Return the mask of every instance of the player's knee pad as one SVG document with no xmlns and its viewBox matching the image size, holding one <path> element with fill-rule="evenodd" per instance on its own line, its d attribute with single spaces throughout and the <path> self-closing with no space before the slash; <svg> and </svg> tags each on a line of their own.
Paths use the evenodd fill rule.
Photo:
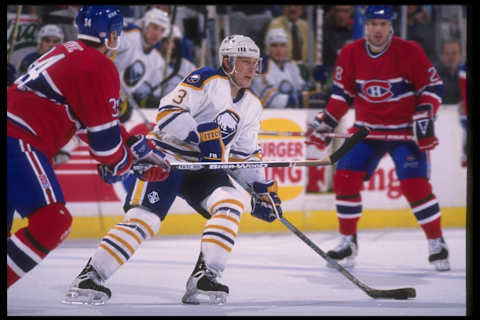
<svg viewBox="0 0 480 320">
<path fill-rule="evenodd" d="M 432 188 L 430 182 L 425 178 L 409 178 L 400 181 L 401 190 L 403 194 L 410 203 L 414 203 L 425 199 L 432 196 Z"/>
<path fill-rule="evenodd" d="M 359 193 L 362 187 L 363 183 L 363 179 L 366 173 L 362 171 L 357 171 L 338 169 L 340 170 L 336 170 L 334 177 L 334 192 L 338 195 L 346 195 L 344 196 L 354 195 Z"/>
<path fill-rule="evenodd" d="M 66 238 L 69 233 L 72 221 L 72 216 L 62 203 L 55 203 L 41 208 L 29 215 L 29 222 L 28 226 L 20 229 L 13 235 L 7 239 L 7 287 L 9 287 L 41 262 L 49 252 L 55 248 Z"/>
<path fill-rule="evenodd" d="M 129 210 L 125 216 L 123 221 L 115 225 L 103 238 L 99 246 L 92 259 L 92 263 L 104 280 L 108 279 L 121 265 L 127 262 L 143 242 L 148 239 L 155 236 L 160 227 L 161 221 L 157 215 L 139 207 L 134 207 Z"/>
<path fill-rule="evenodd" d="M 215 190 L 209 198 L 207 205 L 212 217 L 207 222 L 202 235 L 201 246 L 202 252 L 207 266 L 221 273 L 224 269 L 230 253 L 234 246 L 238 231 L 240 220 L 240 216 L 244 208 L 243 203 L 240 199 L 244 198 L 237 189 L 224 186 Z"/>
<path fill-rule="evenodd" d="M 49 251 L 57 247 L 69 234 L 72 222 L 72 217 L 69 211 L 63 203 L 54 203 L 39 209 L 28 217 L 29 223 L 27 231 L 36 242 L 41 246 Z"/>
</svg>

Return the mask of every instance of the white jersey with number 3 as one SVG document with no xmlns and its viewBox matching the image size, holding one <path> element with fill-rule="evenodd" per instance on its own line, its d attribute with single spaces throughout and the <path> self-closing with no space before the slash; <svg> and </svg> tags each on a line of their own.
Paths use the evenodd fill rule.
<svg viewBox="0 0 480 320">
<path fill-rule="evenodd" d="M 171 161 L 199 161 L 198 135 L 197 126 L 202 123 L 216 121 L 220 127 L 226 151 L 226 156 L 229 161 L 257 161 L 261 159 L 261 149 L 258 143 L 258 134 L 260 127 L 260 119 L 263 108 L 259 99 L 248 89 L 241 89 L 236 98 L 232 99 L 231 94 L 231 85 L 228 77 L 221 69 L 202 68 L 192 72 L 171 92 L 161 99 L 156 119 L 156 124 L 153 137 L 167 152 Z M 245 169 L 246 174 L 256 181 L 264 180 L 264 169 Z"/>
</svg>

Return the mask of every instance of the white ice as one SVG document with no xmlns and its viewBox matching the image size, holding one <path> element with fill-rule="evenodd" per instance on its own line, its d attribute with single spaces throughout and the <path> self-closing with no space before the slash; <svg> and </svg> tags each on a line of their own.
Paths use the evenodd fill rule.
<svg viewBox="0 0 480 320">
<path fill-rule="evenodd" d="M 359 250 L 356 266 L 350 271 L 365 284 L 375 289 L 390 289 L 406 287 L 415 287 L 418 297 L 408 300 L 379 300 L 371 298 L 336 270 L 327 268 L 323 259 L 296 236 L 288 231 L 284 233 L 256 235 L 239 234 L 227 267 L 220 281 L 230 286 L 230 293 L 226 305 L 183 305 L 181 301 L 186 281 L 192 270 L 198 256 L 200 235 L 184 237 L 157 237 L 144 243 L 131 259 L 105 283 L 112 291 L 112 297 L 104 306 L 65 305 L 60 302 L 72 280 L 80 272 L 98 244 L 98 240 L 67 240 L 47 257 L 42 263 L 7 290 L 7 312 L 9 316 L 207 316 L 389 316 L 466 316 L 466 229 L 444 229 L 444 236 L 450 250 L 451 272 L 436 272 L 427 260 L 428 254 L 427 242 L 422 230 L 418 229 L 360 230 L 358 234 Z M 336 245 L 338 240 L 336 231 L 304 233 L 323 250 L 327 251 Z"/>
</svg>

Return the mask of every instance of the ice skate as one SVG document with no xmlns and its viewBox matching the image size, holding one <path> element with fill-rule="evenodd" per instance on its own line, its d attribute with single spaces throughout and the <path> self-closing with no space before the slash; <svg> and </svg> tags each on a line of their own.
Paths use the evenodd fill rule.
<svg viewBox="0 0 480 320">
<path fill-rule="evenodd" d="M 438 271 L 446 271 L 450 270 L 450 265 L 448 259 L 448 255 L 449 255 L 447 246 L 442 236 L 434 239 L 428 239 L 429 249 L 429 262 L 434 265 L 435 269 Z"/>
<path fill-rule="evenodd" d="M 103 280 L 95 269 L 90 263 L 91 258 L 85 267 L 79 275 L 75 278 L 63 300 L 62 303 L 69 304 L 103 305 L 111 296 L 111 291 L 102 285 Z"/>
<path fill-rule="evenodd" d="M 340 242 L 334 249 L 327 252 L 327 255 L 338 263 L 344 267 L 354 267 L 354 260 L 358 253 L 357 236 L 356 234 L 352 235 L 342 235 Z M 329 263 L 327 263 L 327 266 L 333 268 L 333 266 Z"/>
<path fill-rule="evenodd" d="M 226 299 L 230 289 L 225 285 L 219 283 L 216 279 L 218 275 L 213 271 L 208 269 L 203 261 L 203 257 L 200 253 L 199 259 L 192 274 L 188 280 L 186 286 L 186 292 L 182 298 L 182 303 L 187 304 L 200 304 L 204 303 L 221 305 L 226 303 Z M 208 299 L 204 299 L 206 295 Z"/>
</svg>

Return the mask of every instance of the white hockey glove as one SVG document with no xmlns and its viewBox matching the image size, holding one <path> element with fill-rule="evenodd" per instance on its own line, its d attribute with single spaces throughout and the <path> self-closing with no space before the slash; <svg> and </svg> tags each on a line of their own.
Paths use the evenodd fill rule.
<svg viewBox="0 0 480 320">
<path fill-rule="evenodd" d="M 251 214 L 255 217 L 263 220 L 269 222 L 273 222 L 276 218 L 280 218 L 283 216 L 283 212 L 281 208 L 281 201 L 277 194 L 277 181 L 271 180 L 264 183 L 260 182 L 253 182 L 253 190 L 254 194 L 252 194 L 251 203 L 252 210 Z"/>
</svg>

